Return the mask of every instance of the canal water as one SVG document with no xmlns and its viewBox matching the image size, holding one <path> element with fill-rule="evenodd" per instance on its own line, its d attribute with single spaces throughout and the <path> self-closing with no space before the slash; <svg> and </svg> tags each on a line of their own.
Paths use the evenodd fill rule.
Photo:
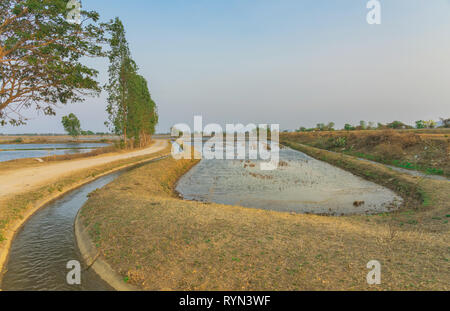
<svg viewBox="0 0 450 311">
<path fill-rule="evenodd" d="M 5 274 L 0 288 L 7 291 L 82 291 L 113 290 L 93 271 L 82 266 L 81 285 L 67 285 L 66 276 L 69 271 L 66 267 L 67 263 L 72 260 L 78 260 L 83 266 L 83 261 L 77 247 L 74 232 L 74 221 L 79 210 L 87 200 L 89 193 L 108 184 L 123 172 L 118 172 L 100 178 L 95 181 L 69 193 L 35 213 L 25 224 L 17 235 L 13 242 Z"/>
<path fill-rule="evenodd" d="M 161 157 L 109 174 L 66 194 L 38 211 L 25 223 L 17 234 L 12 244 L 6 269 L 0 288 L 6 291 L 109 291 L 113 289 L 98 276 L 93 270 L 86 267 L 79 252 L 75 237 L 74 226 L 75 220 L 79 210 L 86 203 L 89 193 L 105 186 L 124 173 L 152 162 L 158 161 L 166 157 Z M 74 260 L 78 261 L 82 264 L 81 285 L 68 285 L 66 279 L 67 274 L 70 270 L 66 268 L 68 262 Z"/>
</svg>

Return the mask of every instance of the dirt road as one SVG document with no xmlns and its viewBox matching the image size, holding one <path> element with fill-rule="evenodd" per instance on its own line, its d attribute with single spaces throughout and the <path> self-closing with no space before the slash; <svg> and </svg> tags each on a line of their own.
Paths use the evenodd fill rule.
<svg viewBox="0 0 450 311">
<path fill-rule="evenodd" d="M 167 140 L 156 140 L 155 144 L 148 148 L 128 153 L 119 153 L 107 155 L 102 155 L 94 157 L 49 164 L 48 163 L 38 164 L 34 167 L 5 172 L 0 172 L 0 197 L 8 196 L 23 192 L 29 191 L 52 181 L 71 174 L 79 170 L 90 168 L 120 160 L 132 158 L 154 153 L 163 150 L 168 144 Z"/>
</svg>

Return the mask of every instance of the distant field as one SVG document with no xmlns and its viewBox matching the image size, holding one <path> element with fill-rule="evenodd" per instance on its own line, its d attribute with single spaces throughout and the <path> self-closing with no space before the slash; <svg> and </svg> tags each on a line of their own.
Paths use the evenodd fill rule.
<svg viewBox="0 0 450 311">
<path fill-rule="evenodd" d="M 403 168 L 421 171 L 429 174 L 450 176 L 450 129 L 437 129 L 435 130 L 390 130 L 356 131 L 313 132 L 285 133 L 281 134 L 281 141 L 299 143 L 331 151 L 340 152 L 378 162 L 392 165 Z"/>
<path fill-rule="evenodd" d="M 17 135 L 19 136 L 0 136 L 0 144 L 9 144 L 14 143 L 23 144 L 34 143 L 32 144 L 41 143 L 62 143 L 73 142 L 78 141 L 76 142 L 84 141 L 95 142 L 112 141 L 119 140 L 119 136 L 109 135 L 96 135 L 80 136 L 76 141 L 73 137 L 66 135 L 50 136 L 44 135 L 34 136 L 22 135 L 24 136 Z"/>
</svg>

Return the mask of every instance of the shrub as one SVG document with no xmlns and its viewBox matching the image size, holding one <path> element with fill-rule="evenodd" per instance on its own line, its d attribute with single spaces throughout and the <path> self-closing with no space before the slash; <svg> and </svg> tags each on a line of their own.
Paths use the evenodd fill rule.
<svg viewBox="0 0 450 311">
<path fill-rule="evenodd" d="M 353 126 L 349 124 L 345 124 L 344 129 L 348 131 L 353 130 L 355 130 L 355 126 L 354 128 Z"/>
<path fill-rule="evenodd" d="M 346 147 L 347 143 L 347 138 L 345 137 L 337 137 L 334 141 L 334 146 L 338 148 L 341 148 Z"/>
</svg>

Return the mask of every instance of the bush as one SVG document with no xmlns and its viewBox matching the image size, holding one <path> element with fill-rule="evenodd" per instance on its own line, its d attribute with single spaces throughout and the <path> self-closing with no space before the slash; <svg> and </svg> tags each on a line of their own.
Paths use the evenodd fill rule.
<svg viewBox="0 0 450 311">
<path fill-rule="evenodd" d="M 346 147 L 347 143 L 347 138 L 345 137 L 338 137 L 334 140 L 334 144 L 336 148 L 342 148 Z"/>
</svg>

